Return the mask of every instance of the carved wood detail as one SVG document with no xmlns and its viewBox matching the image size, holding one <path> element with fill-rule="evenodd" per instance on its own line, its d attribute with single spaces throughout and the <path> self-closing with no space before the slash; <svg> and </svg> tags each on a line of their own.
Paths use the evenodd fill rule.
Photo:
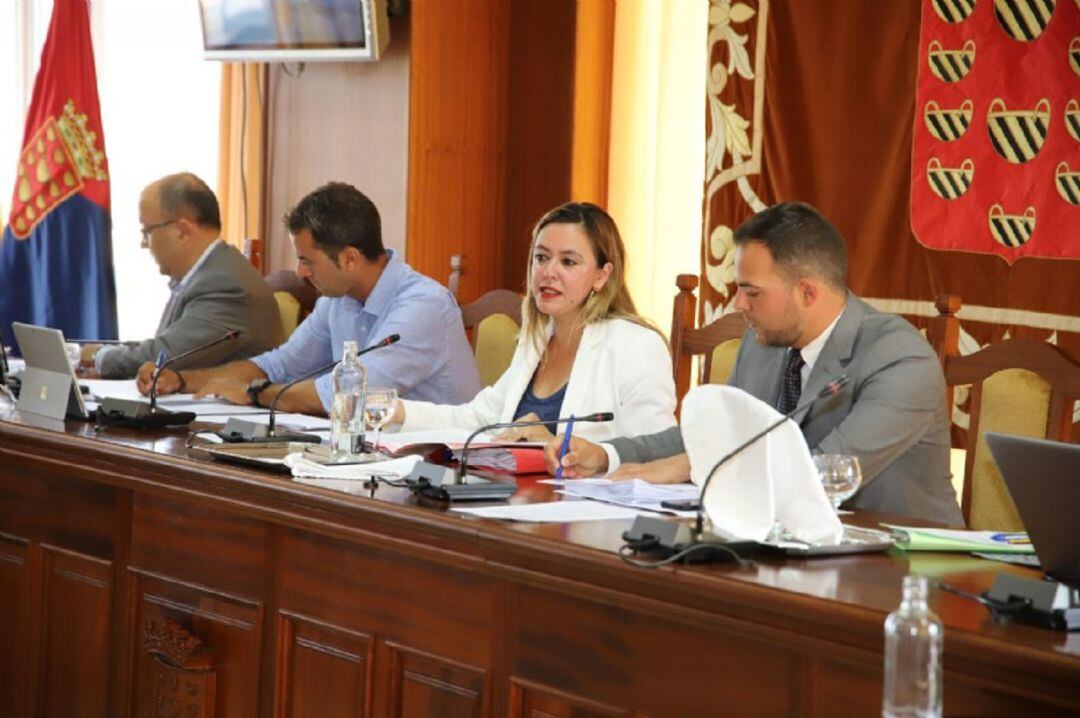
<svg viewBox="0 0 1080 718">
<path fill-rule="evenodd" d="M 147 618 L 143 630 L 143 648 L 152 659 L 150 680 L 153 687 L 152 715 L 156 718 L 214 718 L 216 686 L 216 673 L 213 669 L 211 652 L 202 640 L 169 618 Z"/>
</svg>

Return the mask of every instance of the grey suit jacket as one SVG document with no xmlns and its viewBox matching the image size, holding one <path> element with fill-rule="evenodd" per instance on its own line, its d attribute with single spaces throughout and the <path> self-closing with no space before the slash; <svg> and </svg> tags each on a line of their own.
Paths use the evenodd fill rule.
<svg viewBox="0 0 1080 718">
<path fill-rule="evenodd" d="M 814 365 L 801 394 L 804 400 L 817 394 L 830 381 L 846 373 L 851 381 L 838 395 L 820 400 L 795 416 L 812 452 L 854 454 L 859 457 L 863 472 L 863 487 L 844 505 L 962 526 L 963 521 L 949 475 L 949 428 L 943 375 L 937 357 L 922 336 L 901 317 L 879 312 L 849 292 L 845 310 Z M 760 346 L 750 329 L 745 335 L 729 383 L 774 406 L 779 396 L 781 375 L 787 354 L 786 348 Z M 612 440 L 622 462 L 644 462 L 684 452 L 681 434 L 677 428 L 653 435 Z"/>
<path fill-rule="evenodd" d="M 213 366 L 226 362 L 250 357 L 277 346 L 283 341 L 280 314 L 272 292 L 263 278 L 237 250 L 221 242 L 212 249 L 204 262 L 185 285 L 178 290 L 165 309 L 157 335 L 134 345 L 109 346 L 101 350 L 97 364 L 103 378 L 133 378 L 143 362 L 155 360 L 162 349 L 171 357 L 221 337 L 229 328 L 241 331 L 237 339 L 224 343 L 170 366 L 178 369 Z"/>
</svg>

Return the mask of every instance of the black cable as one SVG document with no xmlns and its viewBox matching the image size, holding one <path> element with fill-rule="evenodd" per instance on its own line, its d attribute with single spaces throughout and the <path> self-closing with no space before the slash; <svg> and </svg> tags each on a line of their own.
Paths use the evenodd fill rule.
<svg viewBox="0 0 1080 718">
<path fill-rule="evenodd" d="M 995 620 L 1004 620 L 1011 617 L 1032 606 L 1032 599 L 1018 599 L 1006 602 L 991 598 L 986 593 L 980 594 L 975 594 L 945 583 L 937 579 L 927 578 L 928 584 L 938 589 L 978 603 L 984 606 Z"/>
<path fill-rule="evenodd" d="M 619 548 L 618 554 L 623 561 L 638 568 L 653 569 L 657 568 L 684 560 L 696 553 L 705 550 L 719 550 L 730 555 L 738 564 L 740 568 L 751 568 L 755 566 L 754 562 L 741 556 L 735 551 L 725 544 L 705 542 L 692 544 L 663 559 L 648 561 L 632 558 L 631 554 L 640 551 L 658 547 L 658 542 L 652 542 L 637 542 L 633 544 L 625 544 Z"/>
</svg>

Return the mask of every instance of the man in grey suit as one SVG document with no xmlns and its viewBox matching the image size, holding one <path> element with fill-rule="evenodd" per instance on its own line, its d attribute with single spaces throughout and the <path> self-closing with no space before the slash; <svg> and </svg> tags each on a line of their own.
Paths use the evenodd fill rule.
<svg viewBox="0 0 1080 718">
<path fill-rule="evenodd" d="M 192 173 L 182 173 L 165 177 L 147 186 L 140 195 L 139 210 L 143 248 L 148 248 L 163 275 L 169 276 L 171 295 L 154 337 L 137 343 L 105 346 L 93 344 L 83 346 L 80 364 L 85 374 L 113 379 L 134 378 L 141 364 L 154 360 L 162 350 L 171 358 L 222 336 L 230 329 L 240 330 L 239 337 L 175 363 L 177 369 L 210 366 L 227 361 L 250 357 L 280 344 L 283 335 L 277 303 L 263 278 L 240 253 L 220 239 L 221 225 L 218 201 L 208 186 Z"/>
<path fill-rule="evenodd" d="M 845 506 L 963 525 L 949 473 L 949 426 L 942 371 L 935 354 L 923 337 L 902 318 L 875 310 L 846 289 L 847 257 L 844 242 L 837 229 L 813 207 L 798 203 L 782 203 L 758 213 L 735 232 L 736 309 L 745 315 L 750 327 L 743 341 L 729 382 L 785 413 L 797 407 L 801 397 L 813 397 L 831 381 L 846 374 L 851 381 L 836 395 L 815 402 L 793 416 L 813 453 L 854 454 L 861 460 L 864 484 Z M 611 471 L 616 478 L 635 476 L 658 482 L 686 481 L 690 467 L 678 426 L 658 434 L 616 439 L 601 445 L 575 439 L 563 461 L 564 475 L 583 476 Z M 558 439 L 547 447 L 549 467 L 555 468 Z"/>
</svg>

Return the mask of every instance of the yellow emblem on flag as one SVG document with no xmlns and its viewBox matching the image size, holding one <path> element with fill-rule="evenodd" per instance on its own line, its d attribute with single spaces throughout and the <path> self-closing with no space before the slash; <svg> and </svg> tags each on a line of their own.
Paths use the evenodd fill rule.
<svg viewBox="0 0 1080 718">
<path fill-rule="evenodd" d="M 1056 185 L 1058 192 L 1065 201 L 1073 205 L 1080 206 L 1080 171 L 1072 171 L 1067 163 L 1063 161 L 1058 166 L 1055 173 Z"/>
<path fill-rule="evenodd" d="M 969 39 L 960 50 L 944 50 L 939 42 L 935 40 L 928 45 L 928 63 L 933 74 L 941 80 L 947 82 L 956 82 L 966 77 L 974 65 L 976 45 L 973 40 Z"/>
<path fill-rule="evenodd" d="M 1017 164 L 1028 162 L 1036 156 L 1045 142 L 1049 125 L 1051 106 L 1046 98 L 1041 99 L 1033 110 L 1009 111 L 1001 98 L 996 98 L 991 102 L 987 117 L 987 125 L 992 145 L 997 153 L 1010 162 Z"/>
<path fill-rule="evenodd" d="M 927 179 L 932 190 L 940 197 L 947 200 L 955 199 L 963 195 L 972 184 L 974 172 L 974 162 L 970 159 L 965 159 L 959 168 L 944 168 L 936 157 L 930 159 L 927 166 Z"/>
<path fill-rule="evenodd" d="M 971 100 L 967 99 L 957 109 L 941 109 L 936 102 L 932 100 L 926 103 L 924 110 L 924 119 L 930 133 L 937 139 L 948 142 L 961 138 L 966 132 L 970 124 L 973 113 L 974 106 Z"/>
<path fill-rule="evenodd" d="M 1029 206 L 1022 215 L 1010 215 L 1006 213 L 1000 204 L 994 204 L 989 211 L 988 220 L 991 233 L 996 242 L 1006 247 L 1015 248 L 1022 246 L 1031 239 L 1036 225 L 1036 212 L 1034 206 Z"/>
<path fill-rule="evenodd" d="M 1078 142 L 1080 142 L 1080 103 L 1076 99 L 1072 99 L 1067 103 L 1064 118 L 1066 127 L 1070 135 Z"/>
<path fill-rule="evenodd" d="M 1072 38 L 1069 48 L 1069 62 L 1074 72 L 1078 75 L 1080 75 L 1080 36 Z"/>
<path fill-rule="evenodd" d="M 1049 23 L 1055 8 L 1056 0 L 994 0 L 994 13 L 1000 26 L 1009 36 L 1018 41 L 1027 42 L 1035 39 L 1041 35 Z"/>
<path fill-rule="evenodd" d="M 10 222 L 13 234 L 18 239 L 26 239 L 41 220 L 56 206 L 83 189 L 86 180 L 104 180 L 108 178 L 103 168 L 105 154 L 96 148 L 97 134 L 87 128 L 87 116 L 77 112 L 73 101 L 69 99 L 65 104 L 60 118 L 48 117 L 25 145 L 17 166 L 17 191 Z"/>
<path fill-rule="evenodd" d="M 932 3 L 935 11 L 942 20 L 949 23 L 957 23 L 967 19 L 974 9 L 977 0 L 933 0 Z"/>
</svg>

